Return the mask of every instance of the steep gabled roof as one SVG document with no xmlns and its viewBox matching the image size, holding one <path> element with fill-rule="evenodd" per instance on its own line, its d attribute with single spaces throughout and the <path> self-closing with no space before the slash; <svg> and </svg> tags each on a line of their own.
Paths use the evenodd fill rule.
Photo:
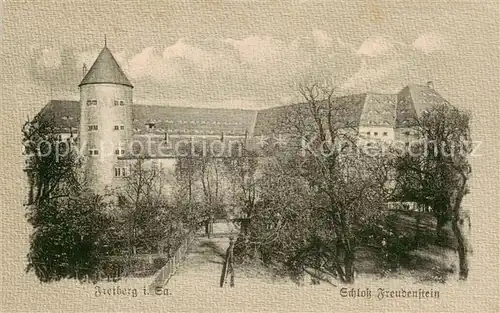
<svg viewBox="0 0 500 313">
<path fill-rule="evenodd" d="M 415 110 L 419 117 L 423 110 L 428 109 L 433 106 L 441 104 L 446 101 L 431 87 L 426 85 L 418 85 L 412 84 L 408 86 L 409 92 L 411 96 Z"/>
<path fill-rule="evenodd" d="M 410 84 L 401 90 L 397 96 L 398 98 L 398 102 L 396 110 L 396 126 L 404 128 L 411 127 L 415 119 L 421 115 L 423 111 L 433 106 L 438 105 L 446 101 L 430 86 Z"/>
<path fill-rule="evenodd" d="M 121 68 L 109 49 L 105 46 L 100 53 L 96 60 L 79 85 L 82 86 L 88 84 L 104 84 L 102 83 L 116 84 L 128 86 L 133 88 L 133 86 L 128 79 Z"/>
<path fill-rule="evenodd" d="M 393 94 L 379 94 L 369 93 L 366 98 L 363 109 L 360 119 L 360 126 L 380 126 L 393 127 L 395 126 L 396 112 L 397 95 Z"/>
</svg>

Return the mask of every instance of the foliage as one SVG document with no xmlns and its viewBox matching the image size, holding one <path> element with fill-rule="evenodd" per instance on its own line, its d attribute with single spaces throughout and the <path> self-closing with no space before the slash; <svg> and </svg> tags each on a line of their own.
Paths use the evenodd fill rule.
<svg viewBox="0 0 500 313">
<path fill-rule="evenodd" d="M 106 246 L 102 235 L 107 232 L 108 220 L 104 213 L 106 205 L 101 197 L 94 194 L 86 189 L 79 173 L 80 161 L 76 151 L 72 146 L 72 140 L 63 141 L 57 134 L 49 119 L 43 119 L 40 115 L 25 124 L 22 130 L 24 143 L 28 164 L 27 174 L 31 184 L 27 218 L 33 229 L 30 240 L 27 271 L 34 271 L 41 282 L 48 282 L 65 278 L 75 278 L 82 279 L 87 275 L 93 275 L 99 267 L 106 252 Z"/>
<path fill-rule="evenodd" d="M 471 168 L 467 158 L 471 151 L 470 122 L 470 115 L 454 107 L 447 102 L 434 106 L 423 112 L 421 116 L 415 119 L 413 126 L 421 139 L 411 152 L 399 157 L 396 163 L 398 174 L 397 194 L 400 199 L 413 201 L 431 207 L 437 221 L 437 237 L 440 243 L 444 236 L 442 232 L 443 225 L 450 221 L 458 244 L 458 248 L 460 264 L 460 279 L 466 279 L 468 274 L 467 257 L 467 245 L 462 228 L 463 222 L 465 217 L 462 208 L 463 197 L 468 193 L 468 181 L 471 174 Z"/>
<path fill-rule="evenodd" d="M 76 188 L 79 184 L 83 184 L 82 178 L 77 170 L 81 165 L 81 161 L 72 141 L 73 137 L 63 141 L 57 132 L 51 118 L 46 116 L 42 118 L 42 115 L 37 115 L 34 119 L 25 123 L 22 129 L 24 152 L 26 156 L 27 173 L 31 186 L 30 194 L 28 204 L 33 204 L 41 201 L 63 196 L 68 196 L 70 188 Z"/>
<path fill-rule="evenodd" d="M 28 219 L 34 229 L 31 237 L 27 271 L 33 270 L 41 282 L 48 282 L 65 278 L 76 278 L 82 280 L 87 276 L 94 277 L 101 266 L 107 253 L 107 247 L 103 235 L 108 229 L 109 220 L 104 213 L 106 206 L 101 197 L 89 192 L 74 194 L 68 197 L 61 197 L 56 199 L 40 201 L 36 206 L 32 206 Z"/>
</svg>

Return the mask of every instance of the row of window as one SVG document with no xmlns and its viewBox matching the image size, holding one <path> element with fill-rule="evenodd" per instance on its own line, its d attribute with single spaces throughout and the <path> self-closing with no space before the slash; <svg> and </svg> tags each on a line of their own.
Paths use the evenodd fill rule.
<svg viewBox="0 0 500 313">
<path fill-rule="evenodd" d="M 90 99 L 86 101 L 87 105 L 88 106 L 97 106 L 97 100 L 95 99 Z M 115 105 L 113 106 L 123 106 L 125 105 L 125 101 L 123 100 L 114 100 L 113 104 Z"/>
<path fill-rule="evenodd" d="M 164 123 L 169 124 L 205 124 L 210 125 L 208 124 L 217 125 L 242 125 L 242 123 L 241 122 L 221 121 L 214 121 L 194 120 L 189 120 L 191 121 L 183 120 L 163 120 L 165 121 L 159 120 L 154 120 L 147 123 L 146 124 L 146 125 L 153 124 L 160 124 Z M 141 122 L 137 119 L 135 119 L 134 122 Z"/>
<path fill-rule="evenodd" d="M 97 149 L 89 149 L 89 155 L 99 155 L 99 150 Z M 116 149 L 115 152 L 116 155 L 123 155 L 125 154 L 125 150 L 123 149 Z"/>
<path fill-rule="evenodd" d="M 115 167 L 114 170 L 114 177 L 124 177 L 128 176 L 128 169 L 125 167 Z"/>
<path fill-rule="evenodd" d="M 88 127 L 88 131 L 97 131 L 98 129 L 98 125 L 89 125 Z M 114 130 L 125 130 L 124 125 L 114 125 Z"/>
<path fill-rule="evenodd" d="M 388 132 L 383 132 L 382 136 L 387 136 L 388 134 Z M 378 136 L 378 132 L 373 132 L 373 134 L 374 136 Z M 365 133 L 369 136 L 371 135 L 371 132 L 369 132 Z"/>
</svg>

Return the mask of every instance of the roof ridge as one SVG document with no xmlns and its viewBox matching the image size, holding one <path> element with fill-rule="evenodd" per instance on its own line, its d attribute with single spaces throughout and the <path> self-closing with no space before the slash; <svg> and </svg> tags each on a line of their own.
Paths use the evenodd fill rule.
<svg viewBox="0 0 500 313">
<path fill-rule="evenodd" d="M 232 108 L 214 107 L 216 108 L 209 107 L 205 107 L 185 106 L 175 106 L 165 105 L 157 104 L 159 105 L 151 104 L 145 104 L 135 103 L 131 105 L 133 106 L 152 107 L 170 108 L 181 109 L 197 109 L 201 110 L 205 109 L 214 110 L 229 110 L 238 111 L 236 110 L 243 111 L 247 111 L 251 112 L 258 111 L 258 109 L 250 109 Z"/>
</svg>

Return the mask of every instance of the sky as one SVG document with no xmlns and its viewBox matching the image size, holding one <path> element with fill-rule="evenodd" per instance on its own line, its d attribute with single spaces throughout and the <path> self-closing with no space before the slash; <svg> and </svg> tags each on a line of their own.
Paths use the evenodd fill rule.
<svg viewBox="0 0 500 313">
<path fill-rule="evenodd" d="M 423 84 L 432 79 L 437 90 L 451 101 L 466 106 L 470 94 L 495 83 L 490 80 L 498 68 L 498 8 L 494 3 L 463 1 L 410 1 L 351 1 L 343 3 L 331 1 L 114 1 L 6 1 L 5 6 L 2 63 L 12 70 L 1 77 L 17 92 L 25 94 L 22 106 L 25 112 L 35 112 L 50 99 L 79 99 L 78 84 L 82 78 L 82 69 L 84 62 L 89 68 L 104 45 L 105 34 L 109 47 L 134 85 L 135 103 L 147 104 L 255 108 L 274 106 L 298 101 L 298 86 L 303 83 L 320 82 L 335 86 L 339 93 L 375 92 L 388 93 L 396 92 L 409 83 Z M 476 77 L 482 81 L 470 89 L 469 72 L 484 73 Z M 496 41 L 496 51 L 484 47 Z"/>
</svg>

